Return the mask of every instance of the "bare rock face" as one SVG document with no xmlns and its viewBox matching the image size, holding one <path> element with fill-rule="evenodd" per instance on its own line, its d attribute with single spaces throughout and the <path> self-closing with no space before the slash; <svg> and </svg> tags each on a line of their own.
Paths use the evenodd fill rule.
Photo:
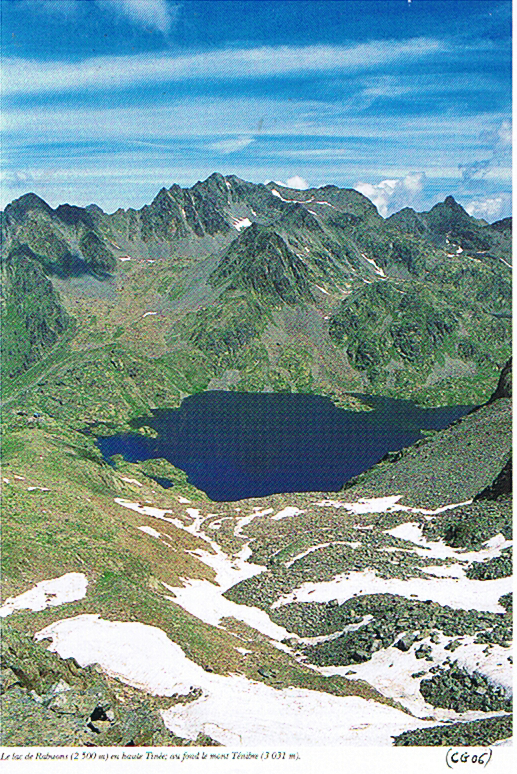
<svg viewBox="0 0 517 774">
<path fill-rule="evenodd" d="M 474 498 L 476 501 L 483 500 L 495 500 L 501 496 L 511 494 L 512 490 L 512 458 L 510 458 L 499 474 L 494 480 L 492 484 L 484 489 Z"/>
<path fill-rule="evenodd" d="M 497 387 L 495 391 L 488 402 L 491 403 L 500 398 L 512 398 L 512 359 L 510 358 L 506 363 L 501 373 Z"/>
<path fill-rule="evenodd" d="M 1 628 L 1 647 L 0 698 L 2 709 L 2 723 L 0 745 L 7 746 L 174 746 L 186 742 L 172 735 L 165 727 L 157 707 L 153 706 L 150 697 L 135 692 L 123 702 L 116 696 L 109 682 L 92 667 L 81 668 L 74 659 L 63 659 L 3 622 Z"/>
</svg>

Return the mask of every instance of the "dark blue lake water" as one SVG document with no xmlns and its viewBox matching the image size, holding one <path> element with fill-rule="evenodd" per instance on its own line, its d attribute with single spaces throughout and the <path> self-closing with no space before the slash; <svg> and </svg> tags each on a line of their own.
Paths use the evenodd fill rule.
<svg viewBox="0 0 517 774">
<path fill-rule="evenodd" d="M 121 454 L 129 463 L 162 457 L 188 473 L 188 480 L 215 501 L 229 501 L 284 492 L 319 491 L 336 491 L 348 480 L 377 462 L 389 451 L 395 451 L 418 440 L 422 430 L 441 429 L 467 413 L 473 406 L 421 409 L 408 400 L 359 396 L 375 410 L 367 412 L 356 412 L 337 408 L 330 399 L 316 395 L 288 394 L 255 394 L 218 391 L 208 391 L 185 398 L 178 410 L 154 410 L 152 416 L 133 421 L 135 428 L 146 425 L 158 431 L 158 438 L 149 438 L 136 433 L 122 434 L 96 440 L 106 460 L 115 454 Z"/>
</svg>

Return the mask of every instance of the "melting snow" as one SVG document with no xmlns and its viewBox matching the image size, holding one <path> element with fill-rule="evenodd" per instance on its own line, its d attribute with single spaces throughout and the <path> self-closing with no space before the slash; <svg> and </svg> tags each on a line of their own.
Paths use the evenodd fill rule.
<svg viewBox="0 0 517 774">
<path fill-rule="evenodd" d="M 408 506 L 399 505 L 398 502 L 401 498 L 401 495 L 396 495 L 380 498 L 360 498 L 357 502 L 351 503 L 328 499 L 316 503 L 316 505 L 324 507 L 344 508 L 349 511 L 355 514 L 376 513 L 381 513 L 402 510 L 406 510 Z"/>
<path fill-rule="evenodd" d="M 221 596 L 226 589 L 216 586 L 207 580 L 185 580 L 186 585 L 182 588 L 167 586 L 174 594 L 173 601 L 198 618 L 211 625 L 219 626 L 222 618 L 232 617 L 246 624 L 270 638 L 280 641 L 290 636 L 289 632 L 284 628 L 273 623 L 265 612 L 259 608 L 238 604 Z"/>
<path fill-rule="evenodd" d="M 58 578 L 41 581 L 33 588 L 15 597 L 8 598 L 0 609 L 0 617 L 6 617 L 17 610 L 28 609 L 35 611 L 40 611 L 53 606 L 57 606 L 84 598 L 88 583 L 86 576 L 81 573 L 68 573 Z"/>
<path fill-rule="evenodd" d="M 296 507 L 292 506 L 288 506 L 280 511 L 274 516 L 273 515 L 272 520 L 280 520 L 284 518 L 295 516 L 305 512 Z"/>
<path fill-rule="evenodd" d="M 382 579 L 372 569 L 337 575 L 333 580 L 324 582 L 306 582 L 286 596 L 280 598 L 272 605 L 273 609 L 292 602 L 326 602 L 336 598 L 340 604 L 356 595 L 380 594 L 387 593 L 424 600 L 430 599 L 442 605 L 447 605 L 456 609 L 474 609 L 491 612 L 504 612 L 504 608 L 498 603 L 499 598 L 512 590 L 512 578 L 504 578 L 482 581 L 463 578 L 412 578 L 405 580 L 394 578 Z"/>
<path fill-rule="evenodd" d="M 385 695 L 398 700 L 409 710 L 418 715 L 431 715 L 438 720 L 458 718 L 458 714 L 452 710 L 434 707 L 426 702 L 419 689 L 421 677 L 413 679 L 412 675 L 422 671 L 428 672 L 430 667 L 448 659 L 457 660 L 459 666 L 466 669 L 470 672 L 477 671 L 494 683 L 503 686 L 509 694 L 512 689 L 512 679 L 511 666 L 507 659 L 510 651 L 495 645 L 488 655 L 483 653 L 487 644 L 473 644 L 474 637 L 461 637 L 462 644 L 453 652 L 445 650 L 445 646 L 455 638 L 440 635 L 440 642 L 435 644 L 426 638 L 415 643 L 408 652 L 403 652 L 394 646 L 375 652 L 369 661 L 359 664 L 335 667 L 314 667 L 325 676 L 341 675 L 363 680 L 375 686 Z M 416 658 L 415 652 L 423 643 L 432 646 L 433 663 Z M 472 720 L 500 713 L 488 713 L 480 711 L 470 711 L 460 714 L 461 720 Z M 429 679 L 433 674 L 427 673 L 423 679 Z M 352 670 L 356 674 L 352 676 L 346 674 Z"/>
<path fill-rule="evenodd" d="M 340 541 L 330 541 L 332 542 L 323 543 L 313 546 L 305 550 L 293 558 L 286 562 L 285 561 L 285 565 L 288 569 L 292 564 L 310 554 L 318 550 L 334 545 L 347 545 L 353 548 L 358 548 L 361 544 L 360 542 Z"/>
<path fill-rule="evenodd" d="M 286 199 L 275 189 L 272 189 L 271 192 L 274 195 L 279 198 L 283 201 L 289 203 L 296 204 L 297 202 L 292 200 Z"/>
<path fill-rule="evenodd" d="M 374 259 L 369 258 L 363 253 L 362 252 L 362 257 L 369 263 L 373 266 L 375 271 L 379 276 L 383 278 L 387 278 L 385 273 L 382 268 L 378 266 L 374 260 Z"/>
<path fill-rule="evenodd" d="M 138 481 L 135 479 L 121 476 L 121 480 L 126 482 L 128 483 L 132 483 L 140 487 L 144 486 Z"/>
<path fill-rule="evenodd" d="M 355 514 L 368 513 L 381 513 L 401 511 L 431 515 L 435 515 L 458 507 L 470 504 L 472 499 L 458 503 L 448 504 L 432 510 L 402 505 L 398 502 L 403 495 L 392 495 L 380 498 L 361 498 L 356 502 L 352 503 L 329 499 L 324 500 L 314 504 L 323 507 L 345 508 Z"/>
<path fill-rule="evenodd" d="M 391 745 L 391 736 L 406 730 L 432 724 L 411 717 L 394 708 L 355 696 L 339 697 L 323 692 L 292 688 L 280 690 L 252 681 L 241 675 L 224 676 L 205 672 L 202 668 L 187 658 L 179 646 L 171 641 L 161 629 L 140 623 L 104 621 L 96 615 L 87 614 L 53 623 L 36 634 L 37 639 L 52 638 L 51 649 L 64 658 L 73 657 L 83 666 L 97 662 L 106 673 L 151 694 L 169 696 L 188 693 L 193 687 L 202 687 L 203 696 L 189 703 L 176 705 L 161 713 L 167 728 L 184 738 L 195 739 L 199 732 L 208 733 L 221 744 L 270 745 L 280 744 L 319 745 Z"/>
<path fill-rule="evenodd" d="M 160 538 L 161 534 L 157 531 L 151 527 L 147 526 L 142 526 L 138 527 L 138 529 L 145 533 L 157 538 Z"/>
<path fill-rule="evenodd" d="M 453 548 L 445 544 L 442 540 L 432 542 L 427 540 L 423 537 L 421 524 L 413 522 L 407 522 L 385 532 L 385 533 L 423 547 L 419 549 L 413 549 L 415 553 L 422 556 L 440 558 L 455 558 L 462 562 L 481 561 L 499 556 L 503 549 L 512 545 L 513 541 L 507 541 L 501 533 L 494 536 L 483 544 L 487 547 L 478 551 L 466 551 L 460 548 Z"/>
<path fill-rule="evenodd" d="M 205 693 L 200 699 L 161 712 L 168 728 L 182 737 L 194 739 L 201 730 L 223 744 L 356 744 L 391 744 L 391 736 L 407 729 L 428 725 L 383 705 L 353 697 L 337 697 L 321 692 L 293 689 L 278 690 L 237 675 L 226 677 L 208 673 L 186 658 L 180 648 L 169 640 L 161 630 L 144 625 L 102 621 L 96 616 L 79 616 L 74 624 L 63 621 L 46 628 L 38 636 L 54 636 L 54 649 L 63 648 L 81 663 L 99 662 L 107 672 L 130 684 L 163 695 L 189 691 L 192 686 L 200 686 Z M 498 534 L 485 543 L 481 551 L 467 552 L 445 546 L 442 541 L 425 541 L 420 524 L 411 521 L 386 532 L 414 544 L 409 551 L 431 557 L 455 557 L 455 565 L 420 568 L 434 578 L 382 579 L 371 570 L 341 574 L 329 582 L 307 583 L 273 603 L 273 608 L 295 601 L 324 602 L 335 599 L 339 604 L 359 594 L 390 593 L 422 600 L 429 599 L 454 608 L 504 612 L 497 599 L 512 589 L 511 578 L 481 581 L 467 579 L 461 564 L 498 555 L 510 542 Z M 188 526 L 177 518 L 166 518 L 171 511 L 115 498 L 120 505 L 172 523 L 206 541 L 208 551 L 200 548 L 188 552 L 215 570 L 216 581 L 183 579 L 183 587 L 165 586 L 173 593 L 170 599 L 210 625 L 219 626 L 223 617 L 234 617 L 272 639 L 274 645 L 287 649 L 277 641 L 294 635 L 271 621 L 265 611 L 226 600 L 221 594 L 236 583 L 264 571 L 265 567 L 247 562 L 252 552 L 247 544 L 236 556 L 230 557 L 200 529 L 207 518 L 196 508 L 185 509 L 192 521 Z M 418 691 L 419 679 L 410 676 L 428 666 L 413 655 L 417 644 L 406 654 L 393 647 L 377 652 L 368 663 L 352 666 L 355 679 L 365 679 L 384 693 L 402 702 L 409 710 L 433 717 L 429 725 L 458 716 L 453 711 L 430 708 Z M 451 657 L 471 671 L 475 669 L 508 689 L 512 682 L 506 648 L 473 644 L 473 638 L 461 637 L 462 644 Z M 362 499 L 355 503 L 326 500 L 317 505 L 343 508 L 355 514 L 401 511 L 434 515 L 462 504 L 451 504 L 432 511 L 400 505 L 400 494 L 382 498 Z M 274 510 L 255 508 L 252 514 L 235 519 L 234 535 L 238 536 L 254 518 L 270 515 Z M 440 635 L 440 643 L 431 643 L 436 664 L 451 654 L 443 648 L 452 639 Z M 305 512 L 289 505 L 270 518 L 277 520 Z M 325 674 L 347 674 L 349 667 L 313 668 Z M 308 554 L 332 543 L 314 545 L 289 561 L 288 565 Z M 463 720 L 489 716 L 485 713 L 462 713 Z M 339 637 L 341 632 L 311 639 L 315 642 Z M 358 529 L 374 529 L 374 525 L 356 525 Z M 146 532 L 160 536 L 154 529 L 141 527 Z M 364 625 L 370 617 L 345 629 Z"/>
<path fill-rule="evenodd" d="M 269 508 L 261 510 L 260 508 L 254 508 L 254 512 L 250 515 L 245 517 L 239 518 L 236 523 L 234 530 L 234 536 L 241 537 L 243 528 L 253 521 L 255 518 L 267 515 L 273 512 L 273 508 Z"/>
<path fill-rule="evenodd" d="M 245 218 L 239 220 L 235 220 L 233 223 L 233 227 L 239 231 L 248 227 L 252 225 L 252 222 L 248 219 L 250 218 L 245 217 Z"/>
<path fill-rule="evenodd" d="M 170 512 L 115 498 L 118 503 L 139 512 L 165 519 L 180 528 L 206 541 L 213 552 L 198 548 L 188 552 L 213 569 L 216 574 L 215 583 L 206 580 L 192 579 L 182 579 L 184 585 L 180 587 L 166 586 L 174 595 L 171 599 L 192 614 L 207 623 L 218 626 L 223 617 L 234 617 L 275 640 L 281 640 L 289 636 L 289 632 L 271 621 L 267 613 L 255 607 L 238 604 L 223 597 L 223 593 L 231 587 L 241 581 L 263 572 L 267 568 L 247 561 L 252 551 L 246 544 L 237 555 L 232 558 L 223 552 L 216 542 L 202 532 L 200 528 L 204 518 L 198 509 L 188 508 L 187 512 L 194 521 L 187 527 L 178 519 L 168 519 L 163 515 Z M 253 516 L 263 515 L 260 511 Z"/>
</svg>

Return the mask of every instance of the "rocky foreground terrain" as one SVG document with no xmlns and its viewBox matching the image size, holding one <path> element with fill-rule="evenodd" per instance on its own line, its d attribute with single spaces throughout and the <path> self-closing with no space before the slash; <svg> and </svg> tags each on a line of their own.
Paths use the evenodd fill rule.
<svg viewBox="0 0 517 774">
<path fill-rule="evenodd" d="M 337 493 L 287 494 L 230 503 L 212 503 L 164 459 L 132 464 L 118 459 L 115 469 L 104 463 L 92 440 L 45 415 L 35 416 L 13 410 L 7 417 L 3 443 L 4 455 L 2 682 L 2 745 L 286 745 L 506 745 L 511 734 L 512 650 L 511 372 L 508 364 L 490 401 L 445 430 L 430 434 L 414 446 L 389 456 Z M 175 481 L 172 489 L 162 490 L 150 476 L 162 474 Z"/>
</svg>

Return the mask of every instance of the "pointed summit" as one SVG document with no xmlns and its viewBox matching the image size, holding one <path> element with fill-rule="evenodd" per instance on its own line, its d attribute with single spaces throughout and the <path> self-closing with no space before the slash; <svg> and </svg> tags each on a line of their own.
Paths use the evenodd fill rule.
<svg viewBox="0 0 517 774">
<path fill-rule="evenodd" d="M 227 283 L 232 288 L 252 289 L 260 294 L 279 299 L 292 305 L 302 298 L 311 298 L 307 267 L 288 247 L 284 241 L 273 229 L 254 223 L 232 242 L 225 252 L 221 262 L 210 278 L 211 284 L 217 286 Z"/>
<path fill-rule="evenodd" d="M 29 212 L 39 212 L 51 215 L 53 211 L 51 207 L 44 200 L 34 193 L 31 192 L 23 195 L 5 207 L 5 215 L 17 222 L 21 222 Z"/>
</svg>

